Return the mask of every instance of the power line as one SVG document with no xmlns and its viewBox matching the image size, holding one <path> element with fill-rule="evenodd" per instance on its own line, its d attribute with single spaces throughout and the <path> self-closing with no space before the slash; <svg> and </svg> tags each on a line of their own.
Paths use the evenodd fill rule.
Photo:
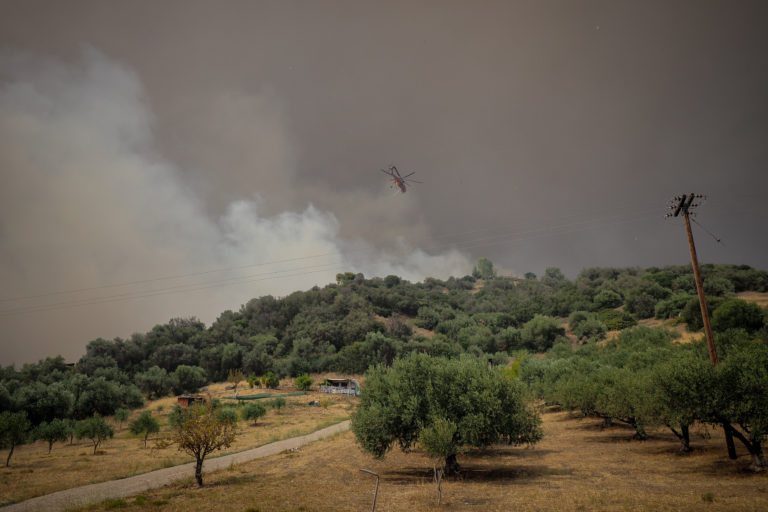
<svg viewBox="0 0 768 512">
<path fill-rule="evenodd" d="M 46 311 L 121 301 L 135 299 L 145 298 L 184 292 L 190 292 L 219 287 L 244 284 L 272 279 L 278 279 L 302 276 L 315 273 L 339 270 L 343 270 L 341 263 L 320 265 L 327 268 L 305 267 L 315 270 L 295 271 L 303 269 L 293 269 L 269 272 L 205 283 L 194 283 L 161 289 L 142 292 L 127 293 L 109 296 L 96 297 L 49 304 L 28 306 L 9 310 L 0 311 L 0 318 L 17 314 Z M 283 273 L 285 275 L 269 275 Z M 294 272 L 286 274 L 284 272 Z"/>
<path fill-rule="evenodd" d="M 150 297 L 174 293 L 188 292 L 217 287 L 237 285 L 269 279 L 280 279 L 333 270 L 344 270 L 344 262 L 337 262 L 328 263 L 227 278 L 208 282 L 180 284 L 156 289 L 140 290 L 103 296 L 67 300 L 53 303 L 24 306 L 0 311 L 0 318 L 18 314 L 68 308 L 110 302 Z M 423 251 L 435 251 L 449 249 L 467 249 L 492 245 L 522 241 L 551 236 L 556 236 L 608 226 L 640 221 L 650 217 L 650 213 L 646 215 L 633 214 L 591 219 L 524 231 L 515 231 L 489 236 L 433 245 Z M 287 263 L 333 255 L 338 253 L 332 252 L 301 257 L 289 258 L 273 261 L 171 276 L 158 277 L 113 284 L 46 293 L 3 300 L 6 302 L 14 300 L 24 300 L 129 286 L 161 282 L 176 279 L 201 276 L 221 272 L 238 270 L 281 263 Z M 489 229 L 485 228 L 461 233 L 462 235 L 483 232 Z M 364 251 L 359 250 L 348 253 L 353 255 Z"/>
<path fill-rule="evenodd" d="M 197 272 L 191 273 L 157 277 L 131 281 L 88 287 L 49 292 L 33 295 L 4 298 L 0 299 L 0 302 L 5 302 L 40 298 L 57 295 L 70 294 L 103 289 L 112 288 L 142 284 L 167 280 L 171 280 L 223 272 L 239 270 L 260 266 L 304 260 L 332 255 L 336 254 L 332 252 L 308 256 L 284 259 L 252 264 Z"/>
<path fill-rule="evenodd" d="M 725 246 L 725 245 L 715 234 L 710 231 L 695 219 L 695 217 L 691 217 L 690 219 L 700 227 L 713 238 L 716 242 L 721 244 L 721 245 Z"/>
</svg>

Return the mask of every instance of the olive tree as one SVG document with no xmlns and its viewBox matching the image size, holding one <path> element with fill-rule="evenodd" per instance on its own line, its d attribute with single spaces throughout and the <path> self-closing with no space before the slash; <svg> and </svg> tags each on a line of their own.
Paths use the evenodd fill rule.
<svg viewBox="0 0 768 512">
<path fill-rule="evenodd" d="M 131 423 L 130 428 L 130 432 L 135 435 L 144 434 L 144 446 L 146 449 L 147 440 L 149 435 L 155 433 L 159 432 L 160 427 L 158 421 L 152 417 L 151 411 L 145 411 L 140 414 L 138 418 Z"/>
<path fill-rule="evenodd" d="M 28 432 L 31 426 L 30 422 L 25 411 L 13 413 L 9 411 L 5 411 L 0 414 L 0 448 L 9 448 L 9 452 L 7 457 L 5 466 L 8 467 L 12 455 L 16 446 L 25 443 L 27 440 Z"/>
<path fill-rule="evenodd" d="M 48 453 L 50 453 L 54 442 L 66 442 L 70 437 L 72 429 L 71 425 L 63 419 L 56 418 L 48 422 L 43 422 L 32 430 L 32 438 L 35 440 L 45 440 L 48 444 Z"/>
<path fill-rule="evenodd" d="M 702 404 L 706 404 L 712 393 L 711 387 L 713 366 L 710 361 L 694 350 L 684 347 L 675 351 L 672 356 L 653 369 L 653 393 L 652 402 L 657 405 L 654 411 L 655 421 L 668 427 L 681 442 L 680 451 L 690 452 L 690 426 L 696 421 L 703 419 L 701 416 Z"/>
<path fill-rule="evenodd" d="M 93 444 L 93 452 L 95 456 L 98 447 L 103 441 L 114 436 L 114 430 L 100 415 L 95 415 L 76 424 L 75 430 L 75 434 L 78 439 L 89 438 Z"/>
<path fill-rule="evenodd" d="M 203 486 L 202 468 L 205 457 L 214 451 L 229 447 L 235 439 L 237 426 L 235 422 L 231 422 L 217 414 L 212 403 L 179 411 L 179 420 L 173 424 L 170 436 L 160 440 L 155 444 L 159 448 L 164 448 L 176 443 L 179 451 L 182 451 L 195 458 L 195 477 L 199 486 Z"/>
<path fill-rule="evenodd" d="M 768 343 L 764 342 L 749 342 L 731 348 L 725 360 L 714 369 L 715 400 L 708 402 L 709 406 L 703 416 L 709 416 L 709 421 L 717 421 L 725 426 L 730 424 L 733 436 L 743 444 L 752 457 L 752 469 L 756 471 L 765 471 L 768 466 L 763 450 L 763 445 L 768 437 Z"/>
<path fill-rule="evenodd" d="M 517 382 L 505 377 L 500 369 L 489 368 L 485 361 L 467 356 L 457 359 L 434 358 L 424 354 L 415 353 L 406 358 L 396 360 L 390 368 L 379 364 L 367 373 L 359 407 L 352 416 L 352 428 L 362 449 L 378 458 L 383 457 L 396 442 L 403 451 L 408 451 L 421 441 L 423 433 L 427 433 L 426 449 L 445 457 L 446 472 L 451 473 L 459 469 L 456 457 L 466 447 L 484 447 L 501 442 L 513 444 L 533 443 L 541 439 L 540 417 L 524 403 L 522 388 Z M 450 436 L 445 435 L 446 430 L 452 431 Z"/>
<path fill-rule="evenodd" d="M 265 405 L 261 403 L 256 402 L 252 402 L 244 406 L 242 410 L 241 415 L 242 419 L 247 420 L 252 420 L 254 425 L 257 423 L 258 419 L 266 415 L 267 413 L 267 409 Z"/>
</svg>

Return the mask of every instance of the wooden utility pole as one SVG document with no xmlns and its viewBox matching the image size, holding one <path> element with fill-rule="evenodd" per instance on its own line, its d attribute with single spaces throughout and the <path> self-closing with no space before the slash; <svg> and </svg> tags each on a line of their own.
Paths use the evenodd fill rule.
<svg viewBox="0 0 768 512">
<path fill-rule="evenodd" d="M 683 195 L 675 197 L 676 204 L 673 213 L 667 215 L 669 216 L 676 217 L 682 214 L 685 224 L 691 257 L 697 292 L 699 300 L 700 308 L 711 361 L 714 366 L 719 362 L 711 328 L 709 316 L 693 237 L 689 216 L 691 209 L 699 205 L 693 201 L 697 199 L 703 199 L 704 195 L 694 194 Z M 736 455 L 730 423 L 723 422 L 728 454 L 731 459 L 735 459 Z"/>
<path fill-rule="evenodd" d="M 718 365 L 718 360 L 717 353 L 715 348 L 703 286 L 689 217 L 690 209 L 698 205 L 693 203 L 694 199 L 703 198 L 701 195 L 690 194 L 687 196 L 684 194 L 679 197 L 679 202 L 676 207 L 672 216 L 676 217 L 682 213 L 684 219 L 691 257 L 697 292 L 699 300 L 703 323 L 708 345 L 710 358 L 713 365 Z"/>
</svg>

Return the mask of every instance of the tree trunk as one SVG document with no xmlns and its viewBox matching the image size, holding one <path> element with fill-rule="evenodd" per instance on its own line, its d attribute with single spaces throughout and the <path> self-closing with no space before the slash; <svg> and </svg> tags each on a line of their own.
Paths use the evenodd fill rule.
<svg viewBox="0 0 768 512">
<path fill-rule="evenodd" d="M 681 424 L 681 432 L 679 432 L 669 424 L 665 424 L 673 433 L 679 440 L 681 444 L 680 451 L 684 453 L 690 452 L 690 442 L 689 425 L 685 424 Z"/>
<path fill-rule="evenodd" d="M 195 478 L 196 478 L 197 483 L 201 488 L 203 485 L 202 470 L 203 462 L 203 458 L 201 457 L 197 457 L 196 460 Z"/>
<path fill-rule="evenodd" d="M 680 449 L 682 453 L 687 453 L 691 451 L 690 445 L 690 441 L 689 426 L 687 425 L 681 425 L 681 432 L 682 434 L 680 438 L 681 443 L 681 447 Z"/>
<path fill-rule="evenodd" d="M 735 444 L 733 440 L 733 433 L 734 429 L 732 425 L 728 422 L 723 422 L 723 425 L 728 455 L 730 459 L 735 460 L 737 456 L 735 448 Z"/>
<path fill-rule="evenodd" d="M 53 441 L 49 441 L 48 452 L 46 453 L 50 454 L 51 453 Z"/>
<path fill-rule="evenodd" d="M 765 459 L 760 441 L 752 441 L 753 449 L 752 454 L 752 462 L 751 469 L 756 472 L 764 472 L 768 466 L 768 464 Z"/>
<path fill-rule="evenodd" d="M 768 466 L 762 450 L 762 445 L 760 440 L 753 440 L 748 438 L 738 430 L 729 425 L 730 428 L 733 435 L 742 442 L 742 444 L 746 447 L 752 458 L 752 462 L 751 469 L 756 472 L 760 472 L 765 471 Z"/>
<path fill-rule="evenodd" d="M 11 444 L 10 449 L 6 462 L 5 466 L 8 467 L 9 467 L 9 462 L 14 450 L 15 446 L 14 444 Z"/>
<path fill-rule="evenodd" d="M 633 436 L 634 439 L 644 441 L 648 439 L 648 435 L 645 431 L 644 426 L 640 423 L 639 423 L 633 418 L 631 423 L 634 428 L 636 432 Z"/>
<path fill-rule="evenodd" d="M 453 475 L 459 472 L 461 468 L 457 461 L 455 454 L 446 457 L 445 463 L 445 475 Z"/>
</svg>

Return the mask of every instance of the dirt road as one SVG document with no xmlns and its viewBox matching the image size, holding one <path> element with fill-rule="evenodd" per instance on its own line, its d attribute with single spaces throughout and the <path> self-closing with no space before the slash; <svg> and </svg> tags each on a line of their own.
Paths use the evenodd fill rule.
<svg viewBox="0 0 768 512">
<path fill-rule="evenodd" d="M 34 498 L 3 508 L 3 512 L 40 511 L 55 512 L 78 506 L 134 495 L 146 490 L 161 487 L 178 480 L 194 477 L 194 462 L 182 465 L 159 470 L 123 479 L 110 481 L 73 488 Z M 309 434 L 272 443 L 256 448 L 224 456 L 208 459 L 204 463 L 203 473 L 225 469 L 232 464 L 236 464 L 298 448 L 308 443 L 348 430 L 350 421 L 345 421 Z"/>
</svg>

